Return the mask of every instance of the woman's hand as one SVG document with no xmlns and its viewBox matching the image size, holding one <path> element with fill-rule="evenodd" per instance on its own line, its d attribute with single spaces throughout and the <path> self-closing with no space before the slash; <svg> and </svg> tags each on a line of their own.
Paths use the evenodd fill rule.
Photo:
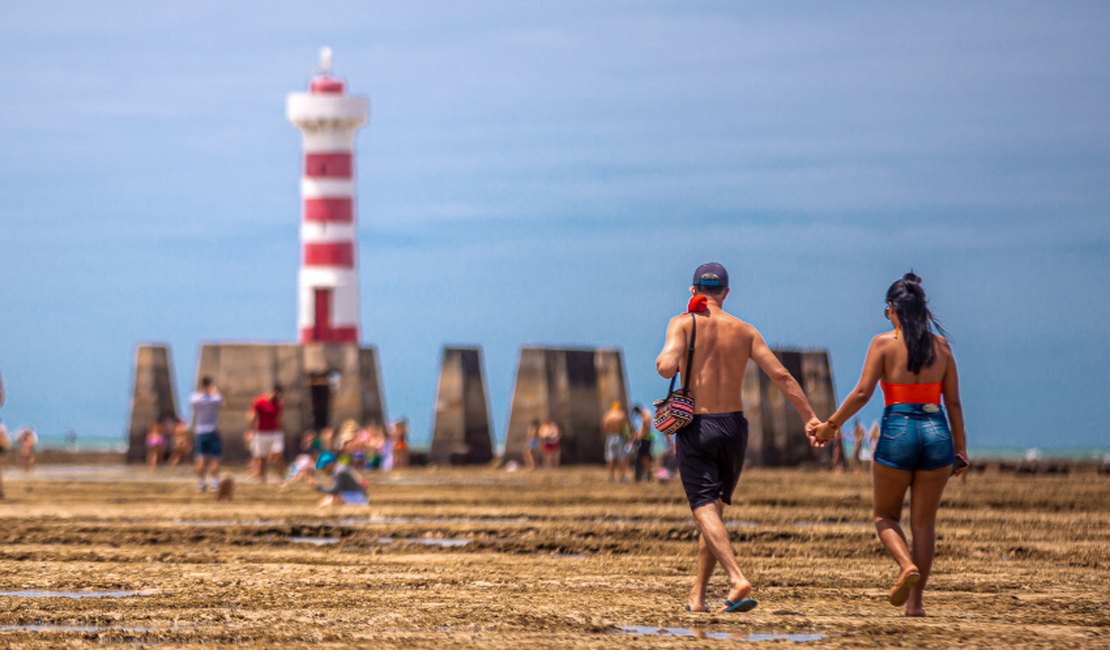
<svg viewBox="0 0 1110 650">
<path fill-rule="evenodd" d="M 806 434 L 810 441 L 811 446 L 820 448 L 825 446 L 835 438 L 835 433 L 837 428 L 827 422 L 821 422 L 815 419 L 806 424 Z"/>
<path fill-rule="evenodd" d="M 967 472 L 970 466 L 970 461 L 965 451 L 956 451 L 955 453 L 956 461 L 953 469 L 952 476 L 959 476 Z"/>
</svg>

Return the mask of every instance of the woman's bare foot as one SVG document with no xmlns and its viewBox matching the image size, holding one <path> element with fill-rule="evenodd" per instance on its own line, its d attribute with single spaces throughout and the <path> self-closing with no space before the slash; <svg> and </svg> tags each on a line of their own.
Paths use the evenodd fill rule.
<svg viewBox="0 0 1110 650">
<path fill-rule="evenodd" d="M 700 613 L 707 612 L 703 599 L 692 597 L 687 600 L 686 611 L 693 613 Z"/>
<path fill-rule="evenodd" d="M 920 579 L 920 573 L 918 569 L 915 565 L 911 565 L 903 570 L 895 584 L 892 588 L 890 593 L 889 600 L 890 604 L 897 607 L 903 606 L 909 598 L 911 592 Z"/>
<path fill-rule="evenodd" d="M 925 617 L 926 613 L 924 609 L 920 607 L 907 607 L 905 611 L 905 616 L 910 617 Z"/>
</svg>

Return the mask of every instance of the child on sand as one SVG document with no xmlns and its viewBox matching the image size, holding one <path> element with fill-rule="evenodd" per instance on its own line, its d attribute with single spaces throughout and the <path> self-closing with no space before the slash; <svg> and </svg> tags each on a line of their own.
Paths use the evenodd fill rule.
<svg viewBox="0 0 1110 650">
<path fill-rule="evenodd" d="M 316 481 L 314 465 L 315 461 L 308 453 L 303 453 L 298 455 L 290 466 L 285 480 L 281 487 L 282 491 L 288 490 L 293 484 L 300 482 L 305 482 L 315 485 Z"/>
<path fill-rule="evenodd" d="M 323 475 L 333 474 L 333 484 L 329 487 L 317 486 L 318 490 L 326 494 L 320 504 L 322 506 L 350 504 L 364 505 L 368 503 L 367 483 L 357 478 L 353 471 L 347 464 L 338 462 L 334 453 L 324 451 L 317 460 L 315 469 Z"/>
</svg>

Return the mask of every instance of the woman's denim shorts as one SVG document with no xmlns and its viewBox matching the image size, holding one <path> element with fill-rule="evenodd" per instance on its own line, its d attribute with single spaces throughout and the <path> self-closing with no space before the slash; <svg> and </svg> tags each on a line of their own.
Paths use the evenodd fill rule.
<svg viewBox="0 0 1110 650">
<path fill-rule="evenodd" d="M 895 404 L 885 407 L 880 436 L 873 456 L 875 461 L 885 466 L 906 471 L 939 469 L 954 463 L 954 452 L 952 438 L 944 409 L 936 404 Z"/>
</svg>

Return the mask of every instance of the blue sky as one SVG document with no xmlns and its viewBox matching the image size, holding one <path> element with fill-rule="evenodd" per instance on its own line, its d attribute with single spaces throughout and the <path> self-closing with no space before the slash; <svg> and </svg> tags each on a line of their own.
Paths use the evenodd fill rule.
<svg viewBox="0 0 1110 650">
<path fill-rule="evenodd" d="M 329 3 L 310 14 L 303 3 L 273 2 L 261 13 L 247 3 L 6 3 L 0 25 L 0 252 L 0 365 L 10 397 L 0 414 L 9 426 L 32 424 L 48 436 L 72 425 L 80 434 L 121 435 L 126 425 L 134 348 L 142 340 L 172 344 L 180 397 L 191 387 L 200 341 L 295 339 L 300 139 L 284 117 L 284 95 L 304 88 L 321 45 L 330 45 L 351 92 L 371 97 L 372 118 L 357 140 L 363 339 L 379 347 L 389 414 L 410 416 L 418 439 L 429 431 L 442 344 L 482 344 L 497 437 L 503 437 L 519 346 L 527 344 L 612 345 L 623 347 L 632 399 L 647 402 L 665 390 L 653 367 L 667 318 L 683 308 L 691 270 L 705 260 L 727 264 L 735 287 L 726 307 L 760 327 L 772 343 L 830 349 L 840 397 L 854 385 L 869 338 L 881 328 L 884 289 L 911 266 L 919 273 L 955 343 L 972 445 L 1094 446 L 1110 440 L 1096 406 L 1104 402 L 1110 315 L 1110 7 L 1102 3 L 699 3 L 621 2 Z"/>
</svg>

